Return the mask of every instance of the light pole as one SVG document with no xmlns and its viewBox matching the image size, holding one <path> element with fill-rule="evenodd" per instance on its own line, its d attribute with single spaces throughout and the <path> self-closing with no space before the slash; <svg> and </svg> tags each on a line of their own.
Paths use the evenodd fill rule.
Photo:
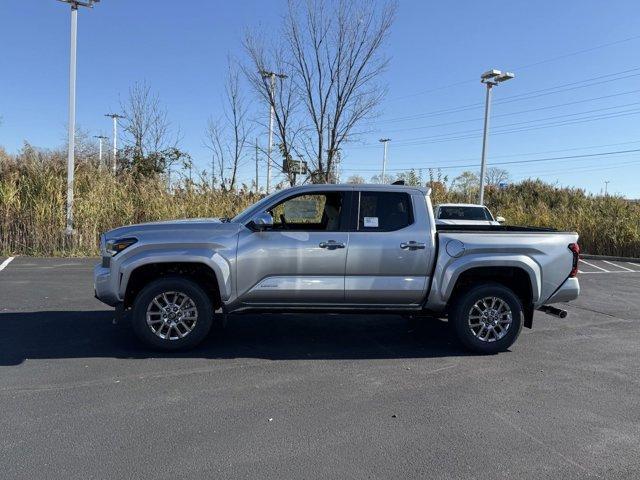
<svg viewBox="0 0 640 480">
<path fill-rule="evenodd" d="M 113 119 L 113 149 L 112 168 L 114 176 L 117 172 L 117 120 L 125 117 L 121 115 L 113 113 L 105 114 L 105 116 Z"/>
<path fill-rule="evenodd" d="M 76 84 L 76 62 L 77 40 L 77 16 L 78 6 L 92 8 L 94 4 L 101 0 L 89 0 L 85 1 L 71 0 L 58 0 L 71 5 L 70 50 L 69 87 L 69 110 L 68 133 L 68 150 L 67 173 L 67 192 L 66 215 L 66 226 L 65 233 L 69 236 L 73 235 L 73 211 L 74 189 L 75 139 L 75 106 Z"/>
<path fill-rule="evenodd" d="M 270 192 L 271 172 L 273 137 L 273 127 L 275 111 L 274 107 L 275 103 L 275 81 L 276 77 L 283 79 L 287 78 L 287 75 L 265 70 L 261 70 L 260 73 L 263 79 L 269 79 L 269 97 L 270 109 L 269 132 L 268 137 L 267 160 L 266 191 L 268 195 Z"/>
<path fill-rule="evenodd" d="M 605 183 L 605 188 L 604 195 L 607 196 L 608 194 L 608 185 L 610 182 L 611 181 L 607 180 L 603 182 Z"/>
<path fill-rule="evenodd" d="M 381 183 L 384 184 L 386 180 L 386 173 L 387 151 L 387 143 L 392 139 L 388 138 L 382 138 L 378 140 L 383 144 L 383 161 L 382 166 Z"/>
<path fill-rule="evenodd" d="M 103 144 L 103 140 L 109 138 L 103 135 L 98 135 L 93 137 L 99 139 L 99 168 L 101 169 L 103 164 L 102 163 Z"/>
<path fill-rule="evenodd" d="M 491 91 L 494 86 L 505 81 L 512 79 L 516 76 L 510 72 L 503 73 L 499 70 L 493 69 L 486 72 L 481 75 L 481 83 L 486 84 L 486 97 L 485 104 L 484 127 L 481 164 L 480 179 L 479 204 L 484 205 L 485 172 L 486 174 L 486 156 L 488 144 L 488 135 L 491 99 Z"/>
</svg>

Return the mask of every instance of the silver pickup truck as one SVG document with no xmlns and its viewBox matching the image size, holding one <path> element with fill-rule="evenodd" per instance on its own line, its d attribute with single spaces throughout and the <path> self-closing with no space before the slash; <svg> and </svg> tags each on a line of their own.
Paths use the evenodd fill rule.
<svg viewBox="0 0 640 480">
<path fill-rule="evenodd" d="M 121 227 L 104 234 L 101 239 L 102 262 L 94 270 L 95 297 L 116 308 L 118 316 L 129 310 L 133 329 L 142 341 L 154 347 L 170 350 L 192 347 L 203 340 L 211 328 L 232 313 L 255 312 L 321 312 L 334 311 L 406 314 L 421 317 L 447 317 L 455 335 L 464 346 L 481 354 L 503 351 L 513 344 L 524 325 L 530 329 L 535 308 L 562 317 L 567 313 L 548 304 L 573 300 L 579 295 L 577 233 L 523 227 L 435 225 L 429 189 L 396 185 L 308 185 L 283 190 L 269 195 L 231 219 L 201 219 L 158 222 Z"/>
</svg>

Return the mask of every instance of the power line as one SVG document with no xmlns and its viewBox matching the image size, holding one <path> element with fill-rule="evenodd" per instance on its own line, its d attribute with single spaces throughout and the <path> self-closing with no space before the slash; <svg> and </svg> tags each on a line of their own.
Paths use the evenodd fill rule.
<svg viewBox="0 0 640 480">
<path fill-rule="evenodd" d="M 545 123 L 528 127 L 500 130 L 491 134 L 493 135 L 499 135 L 530 131 L 554 127 L 574 125 L 584 123 L 601 120 L 621 117 L 639 114 L 640 110 L 633 109 L 628 111 L 617 112 L 601 115 L 594 115 L 579 119 Z M 474 133 L 482 130 L 474 129 L 447 133 L 424 137 L 417 137 L 403 141 L 399 141 L 396 145 L 398 147 L 408 147 L 470 139 L 479 137 L 478 133 Z M 539 119 L 527 122 L 519 122 L 501 125 L 499 128 L 506 128 L 515 126 L 521 124 L 547 120 L 545 119 Z M 373 148 L 375 147 L 371 144 L 350 147 L 354 149 L 362 149 Z"/>
<path fill-rule="evenodd" d="M 554 86 L 513 95 L 503 97 L 494 103 L 498 104 L 511 103 L 515 101 L 521 101 L 583 88 L 585 88 L 611 82 L 618 81 L 633 77 L 640 76 L 640 73 L 637 73 L 615 78 L 595 82 L 593 81 L 639 71 L 640 67 L 634 67 L 634 68 L 608 74 L 601 75 L 578 81 L 556 85 Z M 475 109 L 484 105 L 481 101 L 474 103 L 412 115 L 381 120 L 375 123 L 393 123 L 403 121 L 409 121 L 439 115 L 457 113 Z M 579 85 L 583 83 L 589 83 L 586 85 Z"/>
<path fill-rule="evenodd" d="M 514 125 L 528 123 L 556 118 L 571 116 L 608 110 L 634 105 L 640 104 L 640 102 L 632 102 L 616 106 L 604 107 L 597 109 L 553 116 L 542 119 L 535 119 L 522 122 L 513 123 L 507 125 Z M 482 120 L 482 116 L 477 118 L 464 120 L 453 122 L 448 122 L 437 124 L 433 124 L 425 126 L 406 129 L 384 130 L 391 132 L 412 131 L 410 130 L 433 128 L 463 123 L 476 122 Z M 519 111 L 518 112 L 506 113 L 492 116 L 492 118 L 510 116 L 538 111 L 539 111 L 582 103 L 585 101 L 576 101 L 578 102 L 573 102 Z M 472 130 L 467 130 L 466 132 L 478 131 L 477 129 Z M 640 92 L 640 90 L 636 90 L 632 92 Z M 422 139 L 426 137 L 416 137 Z M 600 99 L 605 97 L 597 97 Z M 404 139 L 408 141 L 412 139 Z M 451 132 L 453 135 L 455 132 Z"/>
<path fill-rule="evenodd" d="M 628 150 L 623 150 L 576 155 L 551 157 L 536 159 L 530 159 L 500 162 L 492 162 L 491 165 L 503 165 L 522 164 L 561 160 L 573 160 L 583 158 L 590 158 L 606 156 L 627 154 L 640 152 L 640 149 L 630 149 Z M 423 169 L 452 169 L 477 167 L 477 163 L 472 164 L 458 165 L 453 165 L 427 166 L 421 168 Z M 375 171 L 378 171 L 374 169 L 346 169 L 344 170 Z M 395 169 L 388 169 L 395 171 L 401 171 L 410 170 L 410 168 L 399 168 Z M 425 164 L 425 162 L 421 162 L 421 164 Z"/>
<path fill-rule="evenodd" d="M 607 43 L 557 56 L 545 59 L 528 64 L 514 67 L 514 70 L 522 70 L 543 64 L 582 54 L 616 45 L 634 40 L 640 39 L 640 35 L 636 35 L 619 40 Z M 414 97 L 454 87 L 477 82 L 477 78 L 475 76 L 473 79 L 465 80 L 438 87 L 428 89 L 409 94 L 404 95 L 390 99 L 390 102 Z"/>
<path fill-rule="evenodd" d="M 640 163 L 640 159 L 633 160 L 615 164 L 611 164 L 603 167 L 593 167 L 589 166 L 582 168 L 577 168 L 558 170 L 543 172 L 534 172 L 519 174 L 515 176 L 521 179 L 539 175 L 541 177 L 546 176 L 581 173 L 585 173 L 615 169 L 626 166 L 637 165 Z"/>
<path fill-rule="evenodd" d="M 616 45 L 630 41 L 640 39 L 640 35 L 635 35 L 627 38 L 611 42 L 580 50 L 539 61 L 529 64 L 515 67 L 515 69 L 520 70 L 526 69 L 531 67 L 540 65 L 545 63 L 549 63 L 555 61 L 581 54 Z"/>
<path fill-rule="evenodd" d="M 498 158 L 508 158 L 556 153 L 580 150 L 586 150 L 596 148 L 610 147 L 634 144 L 640 143 L 639 139 L 634 141 L 622 142 L 606 144 L 584 146 L 561 149 L 540 151 L 536 152 L 524 152 L 499 155 L 492 155 L 488 158 L 491 160 Z M 474 156 L 476 157 L 452 159 L 447 161 L 447 164 L 454 162 L 463 162 L 476 161 L 478 156 Z M 404 168 L 398 167 L 404 170 L 415 168 L 413 164 Z"/>
<path fill-rule="evenodd" d="M 640 89 L 620 93 L 590 98 L 569 102 L 558 104 L 549 105 L 541 107 L 513 112 L 494 115 L 492 115 L 492 118 L 516 115 L 526 113 L 545 110 L 584 103 L 636 93 L 640 92 Z M 477 117 L 475 118 L 451 122 L 447 122 L 422 126 L 396 129 L 384 129 L 388 132 L 399 132 L 416 130 L 446 126 L 464 123 L 480 121 L 483 117 Z"/>
</svg>

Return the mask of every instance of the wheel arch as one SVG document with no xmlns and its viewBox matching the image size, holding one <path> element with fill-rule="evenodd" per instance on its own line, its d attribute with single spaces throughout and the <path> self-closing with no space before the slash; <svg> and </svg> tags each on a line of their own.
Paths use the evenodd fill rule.
<svg viewBox="0 0 640 480">
<path fill-rule="evenodd" d="M 205 261 L 201 258 L 191 258 L 182 254 L 179 259 L 167 255 L 165 256 L 150 257 L 129 262 L 122 267 L 120 275 L 120 295 L 123 299 L 125 308 L 130 307 L 138 293 L 151 281 L 156 279 L 175 275 L 190 279 L 203 286 L 210 298 L 215 308 L 220 307 L 225 299 L 229 297 L 230 292 L 226 285 L 224 273 L 217 263 L 209 261 Z"/>
<path fill-rule="evenodd" d="M 479 285 L 492 283 L 501 285 L 512 290 L 521 301 L 523 306 L 531 305 L 534 301 L 534 288 L 530 276 L 526 270 L 520 267 L 510 266 L 486 267 L 480 267 L 476 266 L 465 270 L 458 275 L 449 295 L 449 303 L 453 302 L 459 296 L 475 286 Z"/>
</svg>

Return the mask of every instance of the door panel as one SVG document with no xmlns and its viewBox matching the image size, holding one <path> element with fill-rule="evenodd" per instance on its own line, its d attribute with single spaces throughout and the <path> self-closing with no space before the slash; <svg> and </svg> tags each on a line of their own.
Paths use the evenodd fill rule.
<svg viewBox="0 0 640 480">
<path fill-rule="evenodd" d="M 236 284 L 239 300 L 243 303 L 255 305 L 327 304 L 332 305 L 344 302 L 344 279 L 349 233 L 345 231 L 350 207 L 351 195 L 341 191 L 316 192 L 290 197 L 265 209 L 278 221 L 269 231 L 255 231 L 249 228 L 240 233 L 238 247 Z"/>
<path fill-rule="evenodd" d="M 401 193 L 375 192 L 362 192 L 359 208 L 358 231 L 350 233 L 345 280 L 345 303 L 366 304 L 408 305 L 420 303 L 424 297 L 428 283 L 431 261 L 433 253 L 430 241 L 429 221 L 426 217 L 426 207 L 415 203 L 426 200 L 422 197 Z M 378 197 L 374 200 L 367 197 L 374 195 Z M 407 207 L 412 211 L 406 212 Z"/>
<path fill-rule="evenodd" d="M 308 302 L 313 303 L 344 302 L 344 275 L 347 248 L 321 248 L 320 243 L 333 241 L 343 243 L 347 247 L 350 234 L 341 232 L 284 232 L 276 231 L 254 232 L 248 230 L 241 233 L 238 246 L 237 277 L 238 293 L 244 303 L 275 303 L 279 304 Z"/>
</svg>

